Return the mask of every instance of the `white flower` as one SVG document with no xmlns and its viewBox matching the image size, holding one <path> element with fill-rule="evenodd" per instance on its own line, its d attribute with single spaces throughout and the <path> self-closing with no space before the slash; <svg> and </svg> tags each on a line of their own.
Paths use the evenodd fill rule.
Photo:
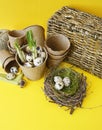
<svg viewBox="0 0 102 130">
<path fill-rule="evenodd" d="M 60 90 L 63 89 L 64 85 L 64 83 L 62 82 L 56 82 L 54 87 L 55 87 L 56 90 Z"/>
<path fill-rule="evenodd" d="M 54 81 L 55 83 L 60 82 L 62 82 L 62 78 L 59 76 L 54 76 Z"/>
<path fill-rule="evenodd" d="M 17 67 L 14 66 L 10 68 L 10 72 L 16 74 L 18 71 Z"/>
<path fill-rule="evenodd" d="M 31 62 L 33 59 L 32 55 L 26 54 L 26 61 Z"/>
<path fill-rule="evenodd" d="M 29 67 L 33 67 L 33 65 L 29 62 L 25 62 L 24 66 Z"/>
<path fill-rule="evenodd" d="M 14 73 L 7 73 L 6 78 L 9 80 L 11 80 L 15 78 L 16 77 Z"/>
<path fill-rule="evenodd" d="M 70 78 L 69 77 L 65 77 L 63 80 L 65 86 L 68 87 L 70 84 Z"/>
<path fill-rule="evenodd" d="M 39 58 L 34 59 L 34 65 L 37 66 L 41 65 L 43 62 L 43 58 L 41 57 L 37 57 Z"/>
</svg>

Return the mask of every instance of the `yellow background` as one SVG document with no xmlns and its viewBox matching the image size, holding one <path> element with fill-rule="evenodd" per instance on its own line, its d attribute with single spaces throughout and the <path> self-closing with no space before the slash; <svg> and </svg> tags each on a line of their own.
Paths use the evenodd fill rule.
<svg viewBox="0 0 102 130">
<path fill-rule="evenodd" d="M 61 108 L 57 105 L 52 103 L 49 103 L 44 94 L 42 88 L 44 87 L 43 82 L 44 84 L 44 78 L 38 81 L 34 81 L 32 82 L 27 80 L 27 85 L 26 87 L 22 89 L 17 86 L 7 83 L 1 82 L 0 80 L 0 130 L 97 130 L 102 130 L 102 80 L 97 77 L 93 76 L 92 75 L 77 68 L 74 68 L 79 72 L 83 72 L 87 77 L 88 87 L 87 96 L 84 101 L 83 104 L 83 108 L 78 108 L 71 116 L 67 110 L 66 112 L 66 108 Z M 27 26 L 34 24 L 38 24 L 42 25 L 46 30 L 47 27 L 47 22 L 48 20 L 54 12 L 61 8 L 62 6 L 67 5 L 96 15 L 102 17 L 102 0 L 0 0 L 0 28 L 15 29 L 22 29 Z M 3 70 L 1 69 L 0 69 L 1 72 Z"/>
</svg>

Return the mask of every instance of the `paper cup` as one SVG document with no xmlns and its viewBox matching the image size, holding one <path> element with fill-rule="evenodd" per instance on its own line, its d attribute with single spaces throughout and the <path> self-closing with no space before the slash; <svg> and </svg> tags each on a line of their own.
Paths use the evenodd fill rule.
<svg viewBox="0 0 102 130">
<path fill-rule="evenodd" d="M 43 47 L 44 46 L 45 36 L 45 31 L 43 27 L 39 25 L 31 25 L 33 26 L 29 26 L 23 30 L 26 32 L 30 30 L 32 30 L 34 40 L 36 40 L 37 45 L 39 45 Z"/>
<path fill-rule="evenodd" d="M 20 46 L 24 45 L 25 41 L 25 32 L 22 30 L 11 30 L 13 31 L 9 31 L 8 34 L 10 45 L 13 49 L 14 48 L 14 44 L 16 40 L 18 42 Z"/>
<path fill-rule="evenodd" d="M 48 52 L 49 53 L 53 55 L 63 55 L 67 50 L 68 52 L 68 50 L 70 47 L 70 40 L 69 42 L 68 38 L 61 34 L 57 34 L 53 35 L 48 38 L 47 39 L 45 45 L 46 48 Z"/>
<path fill-rule="evenodd" d="M 14 57 L 14 55 L 12 55 L 8 52 L 10 51 L 5 50 L 1 50 L 0 53 L 0 62 L 2 66 L 2 69 L 3 67 L 6 72 L 10 72 L 10 68 L 14 66 L 16 66 L 18 69 L 18 65 Z"/>
<path fill-rule="evenodd" d="M 23 65 L 20 60 L 17 54 L 16 55 L 16 60 L 20 67 L 25 76 L 26 77 L 31 80 L 38 80 L 44 75 L 46 66 L 46 61 L 48 56 L 47 55 L 46 49 L 44 49 L 45 53 L 46 53 L 46 57 L 43 63 L 44 64 L 39 65 L 41 66 L 35 67 L 29 67 L 23 66 Z"/>
</svg>

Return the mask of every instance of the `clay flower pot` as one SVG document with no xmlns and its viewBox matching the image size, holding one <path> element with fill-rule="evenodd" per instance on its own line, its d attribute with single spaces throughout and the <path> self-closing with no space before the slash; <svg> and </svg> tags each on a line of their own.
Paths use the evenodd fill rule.
<svg viewBox="0 0 102 130">
<path fill-rule="evenodd" d="M 39 45 L 43 47 L 44 46 L 45 36 L 45 31 L 43 27 L 39 25 L 31 25 L 33 26 L 29 26 L 24 29 L 25 33 L 26 32 L 30 30 L 32 30 L 34 41 L 35 39 L 37 44 L 39 47 Z"/>
<path fill-rule="evenodd" d="M 37 66 L 31 67 L 24 66 L 24 65 L 19 58 L 17 54 L 16 55 L 16 60 L 20 67 L 25 76 L 26 77 L 31 80 L 35 80 L 33 81 L 38 80 L 44 75 L 44 74 L 46 66 L 46 61 L 48 56 L 47 55 L 46 49 L 44 47 L 43 49 L 46 54 L 45 60 L 44 61 L 41 65 Z M 21 49 L 25 50 L 25 48 L 26 46 Z"/>
<path fill-rule="evenodd" d="M 22 30 L 11 30 L 13 31 L 9 31 L 8 34 L 10 45 L 11 48 L 14 48 L 14 44 L 16 40 L 17 41 L 21 47 L 25 42 L 25 32 Z"/>
<path fill-rule="evenodd" d="M 61 34 L 56 34 L 54 35 L 53 35 L 48 38 L 47 38 L 45 46 L 48 52 L 49 53 L 55 55 L 63 55 L 67 50 L 68 52 L 68 50 L 70 46 L 70 40 L 69 42 L 68 38 Z"/>
<path fill-rule="evenodd" d="M 13 55 L 10 54 L 9 51 L 5 50 L 1 50 L 0 53 L 0 62 L 2 66 L 6 72 L 10 72 L 10 68 L 14 66 L 18 68 L 18 65 Z"/>
</svg>

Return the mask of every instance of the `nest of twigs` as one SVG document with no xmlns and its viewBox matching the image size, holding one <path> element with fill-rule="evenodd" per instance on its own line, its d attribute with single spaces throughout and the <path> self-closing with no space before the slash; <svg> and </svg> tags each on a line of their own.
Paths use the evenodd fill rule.
<svg viewBox="0 0 102 130">
<path fill-rule="evenodd" d="M 82 74 L 81 74 L 70 68 L 56 68 L 52 69 L 49 73 L 47 73 L 44 84 L 44 91 L 47 96 L 55 103 L 59 104 L 60 106 L 64 106 L 68 107 L 69 110 L 70 108 L 70 114 L 72 114 L 74 110 L 78 107 L 81 107 L 83 100 L 86 95 L 86 85 L 87 87 L 86 81 L 86 77 Z M 64 87 L 64 88 L 60 90 L 56 90 L 54 86 L 55 85 L 54 82 L 54 76 L 57 76 L 55 75 L 60 76 L 63 78 L 66 77 L 66 76 L 70 78 L 71 82 L 69 86 L 68 87 Z"/>
</svg>

